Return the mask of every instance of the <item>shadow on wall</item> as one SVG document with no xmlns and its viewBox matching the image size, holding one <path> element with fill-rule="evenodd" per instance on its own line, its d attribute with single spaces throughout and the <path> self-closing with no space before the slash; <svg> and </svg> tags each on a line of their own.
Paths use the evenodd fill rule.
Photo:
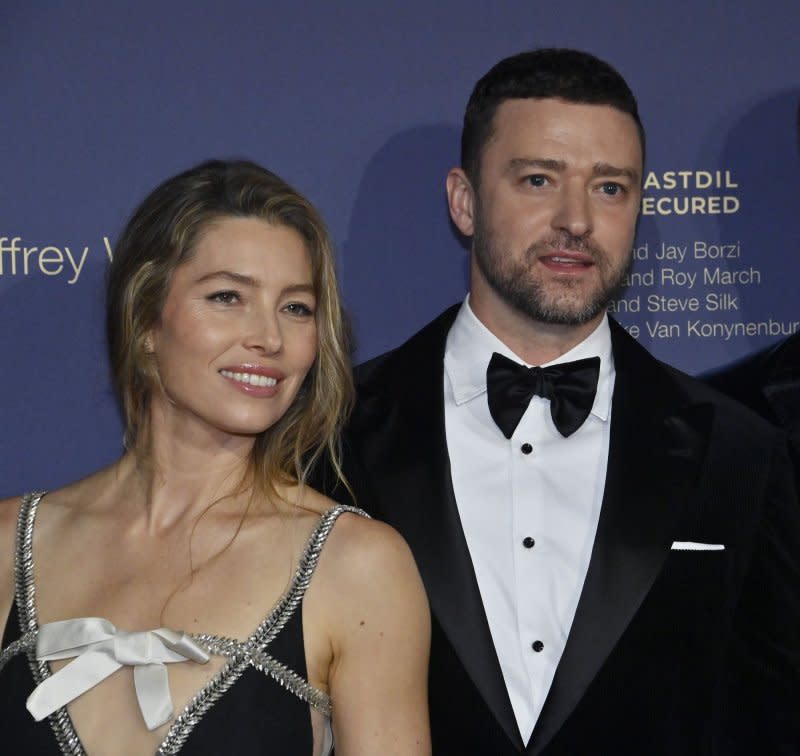
<svg viewBox="0 0 800 756">
<path fill-rule="evenodd" d="M 458 164 L 460 129 L 449 125 L 431 125 L 407 130 L 394 135 L 370 160 L 359 187 L 341 257 L 342 284 L 345 300 L 352 317 L 356 339 L 356 363 L 399 345 L 449 305 L 463 299 L 468 283 L 468 259 L 466 243 L 458 236 L 449 219 L 445 191 L 445 180 L 448 169 Z"/>
<path fill-rule="evenodd" d="M 719 170 L 733 169 L 740 206 L 738 212 L 718 216 L 720 242 L 724 244 L 740 244 L 741 257 L 718 261 L 728 270 L 753 271 L 753 283 L 728 286 L 733 296 L 738 296 L 737 321 L 748 323 L 766 323 L 765 328 L 771 327 L 771 332 L 764 335 L 733 339 L 717 346 L 712 365 L 718 365 L 747 354 L 787 336 L 786 329 L 795 321 L 800 321 L 800 305 L 796 292 L 796 283 L 800 277 L 800 235 L 796 221 L 800 207 L 800 149 L 797 119 L 800 89 L 780 91 L 766 99 L 747 104 L 742 115 L 733 118 L 719 156 Z M 721 124 L 708 139 L 709 143 L 727 128 Z"/>
</svg>

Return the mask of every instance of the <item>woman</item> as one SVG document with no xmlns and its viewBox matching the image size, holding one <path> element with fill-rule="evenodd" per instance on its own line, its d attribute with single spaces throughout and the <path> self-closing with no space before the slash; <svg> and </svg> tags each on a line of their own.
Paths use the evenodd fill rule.
<svg viewBox="0 0 800 756">
<path fill-rule="evenodd" d="M 337 435 L 352 399 L 345 333 L 327 232 L 314 208 L 279 178 L 250 162 L 208 162 L 163 183 L 138 207 L 117 245 L 108 284 L 107 325 L 111 362 L 126 421 L 126 453 L 117 463 L 61 490 L 0 503 L 0 610 L 7 618 L 0 661 L 0 732 L 16 741 L 14 752 L 110 753 L 212 753 L 320 754 L 330 752 L 329 712 L 338 755 L 429 753 L 425 678 L 429 637 L 428 611 L 418 574 L 406 545 L 394 531 L 354 510 L 345 510 L 303 484 L 307 469 L 322 452 L 337 460 Z"/>
</svg>

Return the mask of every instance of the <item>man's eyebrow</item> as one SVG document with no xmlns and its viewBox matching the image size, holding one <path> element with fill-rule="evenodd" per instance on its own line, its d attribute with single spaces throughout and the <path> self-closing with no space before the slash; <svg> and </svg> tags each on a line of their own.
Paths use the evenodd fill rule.
<svg viewBox="0 0 800 756">
<path fill-rule="evenodd" d="M 635 182 L 639 181 L 639 174 L 635 169 L 627 167 L 619 167 L 606 163 L 596 163 L 593 167 L 593 175 L 597 177 L 626 177 Z"/>
<path fill-rule="evenodd" d="M 561 160 L 543 158 L 527 157 L 518 157 L 510 160 L 509 167 L 512 170 L 517 170 L 529 168 L 539 168 L 556 172 L 563 172 L 566 168 L 566 162 Z"/>
<path fill-rule="evenodd" d="M 554 159 L 530 157 L 520 157 L 509 160 L 509 169 L 513 171 L 536 168 L 557 172 L 564 172 L 567 167 L 566 161 Z M 627 167 L 620 167 L 604 162 L 594 164 L 592 172 L 594 177 L 626 177 L 635 183 L 640 180 L 639 174 L 635 169 Z"/>
<path fill-rule="evenodd" d="M 253 287 L 258 286 L 260 281 L 254 277 L 228 270 L 219 270 L 205 274 L 197 279 L 196 283 L 203 283 L 218 278 L 234 282 L 238 284 Z"/>
</svg>

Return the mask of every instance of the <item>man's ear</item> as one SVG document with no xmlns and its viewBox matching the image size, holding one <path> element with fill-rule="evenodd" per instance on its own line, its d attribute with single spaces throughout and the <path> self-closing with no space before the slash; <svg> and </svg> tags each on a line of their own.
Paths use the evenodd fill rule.
<svg viewBox="0 0 800 756">
<path fill-rule="evenodd" d="M 462 168 L 453 168 L 448 173 L 446 181 L 446 187 L 449 211 L 453 222 L 463 235 L 469 237 L 474 234 L 474 218 L 473 214 L 475 202 L 475 197 L 472 185 Z"/>
</svg>

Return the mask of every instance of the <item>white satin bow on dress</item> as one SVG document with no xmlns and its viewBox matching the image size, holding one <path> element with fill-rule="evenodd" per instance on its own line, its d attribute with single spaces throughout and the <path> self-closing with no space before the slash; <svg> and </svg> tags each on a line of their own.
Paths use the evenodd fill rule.
<svg viewBox="0 0 800 756">
<path fill-rule="evenodd" d="M 36 651 L 37 660 L 48 661 L 78 657 L 40 683 L 27 699 L 27 708 L 37 721 L 43 719 L 82 694 L 125 665 L 133 666 L 136 695 L 142 715 L 149 730 L 154 730 L 172 718 L 173 710 L 165 664 L 190 660 L 200 663 L 208 662 L 209 654 L 185 634 L 165 628 L 134 632 L 119 631 L 110 621 L 100 618 L 81 618 L 44 624 L 39 628 Z"/>
</svg>

